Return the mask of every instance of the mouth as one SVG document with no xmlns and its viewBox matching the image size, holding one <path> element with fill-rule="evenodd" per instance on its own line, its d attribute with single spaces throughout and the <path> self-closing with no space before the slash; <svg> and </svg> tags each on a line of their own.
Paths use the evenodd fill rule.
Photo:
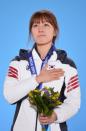
<svg viewBox="0 0 86 131">
<path fill-rule="evenodd" d="M 47 35 L 41 34 L 39 35 L 37 36 L 39 37 L 45 37 Z"/>
</svg>

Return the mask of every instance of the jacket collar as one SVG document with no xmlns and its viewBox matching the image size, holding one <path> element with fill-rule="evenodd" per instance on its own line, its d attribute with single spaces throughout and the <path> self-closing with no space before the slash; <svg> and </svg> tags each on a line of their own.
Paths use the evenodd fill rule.
<svg viewBox="0 0 86 131">
<path fill-rule="evenodd" d="M 33 56 L 35 60 L 38 60 L 42 61 L 38 52 L 35 48 L 34 48 L 32 51 Z M 53 51 L 53 53 L 50 58 L 49 60 L 54 61 L 57 59 L 57 55 L 56 51 Z"/>
<path fill-rule="evenodd" d="M 53 54 L 50 58 L 50 60 L 55 61 L 57 59 L 61 61 L 62 62 L 66 59 L 67 55 L 67 53 L 63 50 L 57 49 L 57 51 L 53 51 Z M 28 54 L 30 51 L 31 50 L 20 49 L 19 54 L 19 55 L 18 59 L 23 60 L 28 60 Z M 34 57 L 34 59 L 39 60 L 41 60 L 42 61 L 36 49 L 35 49 L 33 46 L 32 53 Z"/>
</svg>

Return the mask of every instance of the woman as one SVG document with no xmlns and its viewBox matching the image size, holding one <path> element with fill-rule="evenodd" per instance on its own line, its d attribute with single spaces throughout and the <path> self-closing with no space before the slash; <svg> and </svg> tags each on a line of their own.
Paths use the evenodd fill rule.
<svg viewBox="0 0 86 131">
<path fill-rule="evenodd" d="M 9 66 L 8 74 L 7 74 L 4 85 L 4 95 L 7 101 L 11 104 L 17 104 L 16 110 L 12 126 L 11 131 L 29 131 L 27 130 L 33 131 L 38 130 L 36 131 L 41 131 L 42 129 L 41 125 L 48 125 L 47 131 L 49 130 L 54 131 L 68 131 L 66 123 L 66 121 L 76 114 L 80 107 L 80 90 L 78 76 L 76 67 L 73 61 L 67 57 L 67 55 L 65 51 L 56 49 L 55 47 L 55 43 L 56 37 L 58 37 L 59 32 L 59 28 L 55 17 L 50 11 L 42 10 L 44 11 L 39 11 L 34 13 L 31 18 L 30 22 L 29 31 L 30 35 L 33 37 L 34 41 L 34 45 L 31 51 L 21 49 L 19 55 L 12 60 Z M 54 109 L 52 115 L 48 117 L 41 114 L 36 115 L 37 113 L 33 106 L 31 106 L 28 100 L 28 96 L 27 96 L 29 92 L 37 87 L 39 89 L 44 87 L 45 86 L 51 87 L 53 88 L 60 93 L 60 100 L 63 102 L 59 107 Z"/>
</svg>

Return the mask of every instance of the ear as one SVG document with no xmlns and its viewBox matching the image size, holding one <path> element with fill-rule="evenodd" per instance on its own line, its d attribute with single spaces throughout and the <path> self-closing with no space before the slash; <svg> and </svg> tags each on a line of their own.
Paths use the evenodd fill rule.
<svg viewBox="0 0 86 131">
<path fill-rule="evenodd" d="M 57 31 L 55 29 L 53 34 L 54 38 L 57 34 Z"/>
</svg>

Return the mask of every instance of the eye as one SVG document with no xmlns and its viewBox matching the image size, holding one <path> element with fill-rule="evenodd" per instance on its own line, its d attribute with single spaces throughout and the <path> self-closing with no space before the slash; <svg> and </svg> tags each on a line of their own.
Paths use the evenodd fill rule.
<svg viewBox="0 0 86 131">
<path fill-rule="evenodd" d="M 45 28 L 46 27 L 49 27 L 49 24 L 48 23 L 44 23 Z"/>
<path fill-rule="evenodd" d="M 38 27 L 38 24 L 33 24 L 32 27 Z"/>
</svg>

